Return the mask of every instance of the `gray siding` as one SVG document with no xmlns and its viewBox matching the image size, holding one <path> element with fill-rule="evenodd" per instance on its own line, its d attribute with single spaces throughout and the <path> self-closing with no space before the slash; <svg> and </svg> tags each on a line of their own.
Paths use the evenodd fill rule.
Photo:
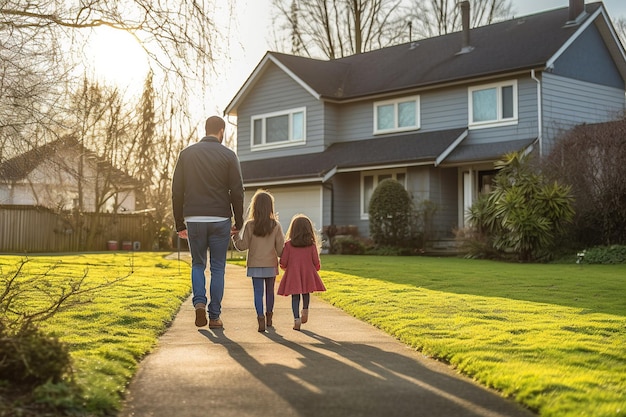
<svg viewBox="0 0 626 417">
<path fill-rule="evenodd" d="M 433 220 L 430 239 L 437 239 L 453 237 L 453 230 L 458 227 L 458 172 L 456 168 L 441 168 L 443 169 L 430 168 L 430 200 L 435 204 L 436 210 Z"/>
<path fill-rule="evenodd" d="M 606 45 L 595 25 L 590 25 L 554 63 L 553 73 L 562 76 L 605 86 L 624 89 L 624 81 L 615 65 Z"/>
<path fill-rule="evenodd" d="M 409 169 L 408 174 L 407 190 L 411 196 L 416 209 L 420 210 L 423 204 L 427 202 L 431 203 L 437 208 L 431 223 L 424 226 L 429 230 L 425 230 L 429 239 L 447 238 L 452 236 L 453 229 L 457 227 L 458 217 L 457 213 L 458 207 L 458 172 L 457 168 L 438 168 L 423 166 L 425 167 L 414 167 Z"/>
<path fill-rule="evenodd" d="M 323 186 L 322 217 L 322 224 L 317 227 L 322 228 L 334 223 L 333 213 L 332 212 L 333 190 L 331 184 L 326 184 Z"/>
<path fill-rule="evenodd" d="M 544 155 L 549 153 L 558 135 L 576 125 L 583 123 L 594 123 L 603 122 L 615 119 L 624 111 L 625 101 L 624 91 L 620 89 L 571 79 L 548 73 L 543 74 L 543 138 L 544 136 L 542 151 Z"/>
<path fill-rule="evenodd" d="M 342 122 L 340 115 L 341 106 L 337 104 L 329 103 L 324 104 L 324 125 L 325 127 L 323 140 L 326 148 L 337 141 L 339 128 Z"/>
<path fill-rule="evenodd" d="M 420 98 L 421 124 L 420 132 L 445 130 L 468 126 L 468 86 L 459 86 L 430 91 L 419 94 Z M 472 130 L 466 143 L 488 143 L 503 140 L 523 139 L 537 135 L 537 83 L 531 79 L 529 71 L 528 76 L 518 78 L 518 124 L 511 126 Z M 385 135 L 373 136 L 374 115 L 373 110 L 374 103 L 378 100 L 365 101 L 345 104 L 340 108 L 334 107 L 332 111 L 327 111 L 326 114 L 337 118 L 336 131 L 332 132 L 338 142 L 342 142 L 367 139 L 377 137 L 384 137 Z M 511 78 L 506 78 L 501 81 L 511 80 Z"/>
<path fill-rule="evenodd" d="M 324 110 L 323 103 L 315 98 L 302 87 L 276 66 L 272 64 L 265 71 L 237 110 L 237 152 L 241 161 L 298 154 L 319 152 L 323 151 L 324 119 Z M 292 109 L 306 106 L 306 144 L 251 152 L 251 116 Z"/>
<path fill-rule="evenodd" d="M 364 102 L 349 103 L 342 105 L 339 115 L 340 122 L 337 126 L 337 142 L 342 142 L 372 138 L 373 128 L 373 106 L 371 101 L 362 101 Z"/>
<path fill-rule="evenodd" d="M 420 95 L 421 127 L 420 131 L 432 131 L 452 129 L 467 126 L 468 116 L 468 110 L 467 87 L 456 87 L 427 92 Z"/>
<path fill-rule="evenodd" d="M 358 226 L 360 236 L 369 236 L 369 224 L 367 220 L 361 220 L 360 215 L 360 179 L 361 177 L 359 172 L 352 172 L 350 173 L 341 173 L 336 175 L 333 179 L 334 207 L 334 223 L 337 225 L 354 225 Z"/>
</svg>

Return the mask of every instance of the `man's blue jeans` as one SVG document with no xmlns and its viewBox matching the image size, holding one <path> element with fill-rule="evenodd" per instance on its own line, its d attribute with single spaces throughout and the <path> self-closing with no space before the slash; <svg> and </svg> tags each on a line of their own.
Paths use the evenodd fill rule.
<svg viewBox="0 0 626 417">
<path fill-rule="evenodd" d="M 200 303 L 207 304 L 205 271 L 207 266 L 207 250 L 209 253 L 210 275 L 210 300 L 208 304 L 208 311 L 209 319 L 218 319 L 221 313 L 221 303 L 224 291 L 224 280 L 227 252 L 230 240 L 231 220 L 225 220 L 218 222 L 191 222 L 187 223 L 188 239 L 192 260 L 192 268 L 191 273 L 193 297 L 192 301 L 194 306 Z"/>
</svg>

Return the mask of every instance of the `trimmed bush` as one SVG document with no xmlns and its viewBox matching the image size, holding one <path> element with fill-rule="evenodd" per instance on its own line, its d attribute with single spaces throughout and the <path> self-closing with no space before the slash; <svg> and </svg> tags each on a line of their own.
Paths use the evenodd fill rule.
<svg viewBox="0 0 626 417">
<path fill-rule="evenodd" d="M 378 184 L 371 197 L 368 210 L 369 218 L 370 234 L 375 244 L 379 245 L 398 246 L 400 247 L 409 245 L 411 237 L 412 201 L 408 193 L 398 181 L 391 179 L 385 179 Z"/>
</svg>

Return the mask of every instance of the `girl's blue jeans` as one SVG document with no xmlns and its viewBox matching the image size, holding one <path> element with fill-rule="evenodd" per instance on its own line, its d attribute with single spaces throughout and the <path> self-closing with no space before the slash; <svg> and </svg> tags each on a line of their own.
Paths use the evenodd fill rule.
<svg viewBox="0 0 626 417">
<path fill-rule="evenodd" d="M 275 277 L 269 277 L 265 278 L 252 278 L 254 294 L 254 303 L 258 318 L 264 316 L 263 298 L 265 290 L 265 296 L 266 312 L 273 312 L 275 298 L 274 293 Z"/>
</svg>

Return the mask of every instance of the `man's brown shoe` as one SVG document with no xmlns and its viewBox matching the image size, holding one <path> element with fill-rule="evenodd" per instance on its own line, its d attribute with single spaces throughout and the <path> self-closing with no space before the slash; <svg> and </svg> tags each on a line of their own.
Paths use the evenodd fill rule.
<svg viewBox="0 0 626 417">
<path fill-rule="evenodd" d="M 205 304 L 197 304 L 195 307 L 195 325 L 198 327 L 202 327 L 206 325 L 207 325 L 206 306 Z"/>
<path fill-rule="evenodd" d="M 219 318 L 217 319 L 210 319 L 209 322 L 209 328 L 212 329 L 219 329 L 223 328 L 223 322 Z"/>
</svg>

